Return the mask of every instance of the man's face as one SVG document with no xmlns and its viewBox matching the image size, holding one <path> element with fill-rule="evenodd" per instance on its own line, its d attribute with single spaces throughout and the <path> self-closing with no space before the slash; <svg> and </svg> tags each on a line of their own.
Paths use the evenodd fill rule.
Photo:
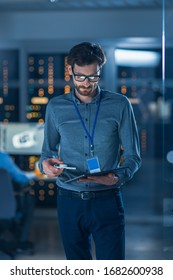
<svg viewBox="0 0 173 280">
<path fill-rule="evenodd" d="M 71 66 L 69 66 L 69 72 L 72 76 L 74 85 L 76 90 L 78 94 L 82 96 L 86 96 L 90 97 L 94 96 L 96 88 L 97 88 L 99 79 L 100 71 L 99 65 L 97 63 L 93 63 L 93 64 L 83 66 L 79 66 L 75 64 L 73 68 L 73 70 Z"/>
</svg>

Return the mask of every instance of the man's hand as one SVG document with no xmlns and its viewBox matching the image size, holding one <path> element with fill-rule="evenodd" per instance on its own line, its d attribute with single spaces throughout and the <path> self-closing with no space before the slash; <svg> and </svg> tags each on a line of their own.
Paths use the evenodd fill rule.
<svg viewBox="0 0 173 280">
<path fill-rule="evenodd" d="M 60 175 L 63 171 L 63 168 L 57 168 L 53 166 L 56 164 L 62 164 L 64 163 L 56 158 L 49 158 L 51 159 L 47 159 L 42 162 L 43 169 L 44 173 L 48 176 L 47 177 L 51 178 L 52 177 L 56 177 Z"/>
<path fill-rule="evenodd" d="M 115 185 L 118 182 L 119 178 L 112 173 L 109 173 L 109 174 L 101 176 L 89 176 L 86 178 L 82 178 L 77 181 L 80 182 L 92 182 L 100 184 L 103 184 L 109 186 Z"/>
</svg>

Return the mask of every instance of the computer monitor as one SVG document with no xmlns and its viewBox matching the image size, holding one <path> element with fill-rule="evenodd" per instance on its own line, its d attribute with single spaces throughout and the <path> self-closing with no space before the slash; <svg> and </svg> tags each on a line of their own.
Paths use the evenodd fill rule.
<svg viewBox="0 0 173 280">
<path fill-rule="evenodd" d="M 35 123 L 7 123 L 9 124 L 0 123 L 0 146 L 1 150 L 10 154 L 15 154 L 20 155 L 18 154 L 29 155 L 37 155 L 41 154 L 41 150 L 43 141 L 44 130 L 44 126 L 43 124 Z"/>
</svg>

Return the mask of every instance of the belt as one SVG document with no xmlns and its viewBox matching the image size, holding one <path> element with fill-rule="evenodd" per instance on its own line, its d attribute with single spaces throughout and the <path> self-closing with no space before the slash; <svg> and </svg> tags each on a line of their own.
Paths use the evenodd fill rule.
<svg viewBox="0 0 173 280">
<path fill-rule="evenodd" d="M 78 198 L 84 200 L 89 200 L 98 198 L 102 197 L 106 197 L 116 195 L 114 194 L 120 191 L 120 187 L 118 187 L 110 190 L 98 191 L 84 191 L 78 192 L 70 190 L 62 189 L 63 188 L 58 188 L 58 195 L 73 198 Z"/>
</svg>

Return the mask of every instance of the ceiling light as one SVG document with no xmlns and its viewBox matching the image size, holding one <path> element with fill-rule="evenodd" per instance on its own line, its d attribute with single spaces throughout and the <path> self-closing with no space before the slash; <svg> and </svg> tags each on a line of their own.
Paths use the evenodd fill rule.
<svg viewBox="0 0 173 280">
<path fill-rule="evenodd" d="M 160 54 L 156 52 L 152 51 L 133 50 L 125 49 L 116 49 L 115 52 L 115 60 L 118 66 L 119 65 L 123 66 L 140 67 L 152 67 L 157 66 L 160 60 Z"/>
<path fill-rule="evenodd" d="M 54 3 L 60 1 L 58 0 L 49 0 L 50 3 Z"/>
</svg>

